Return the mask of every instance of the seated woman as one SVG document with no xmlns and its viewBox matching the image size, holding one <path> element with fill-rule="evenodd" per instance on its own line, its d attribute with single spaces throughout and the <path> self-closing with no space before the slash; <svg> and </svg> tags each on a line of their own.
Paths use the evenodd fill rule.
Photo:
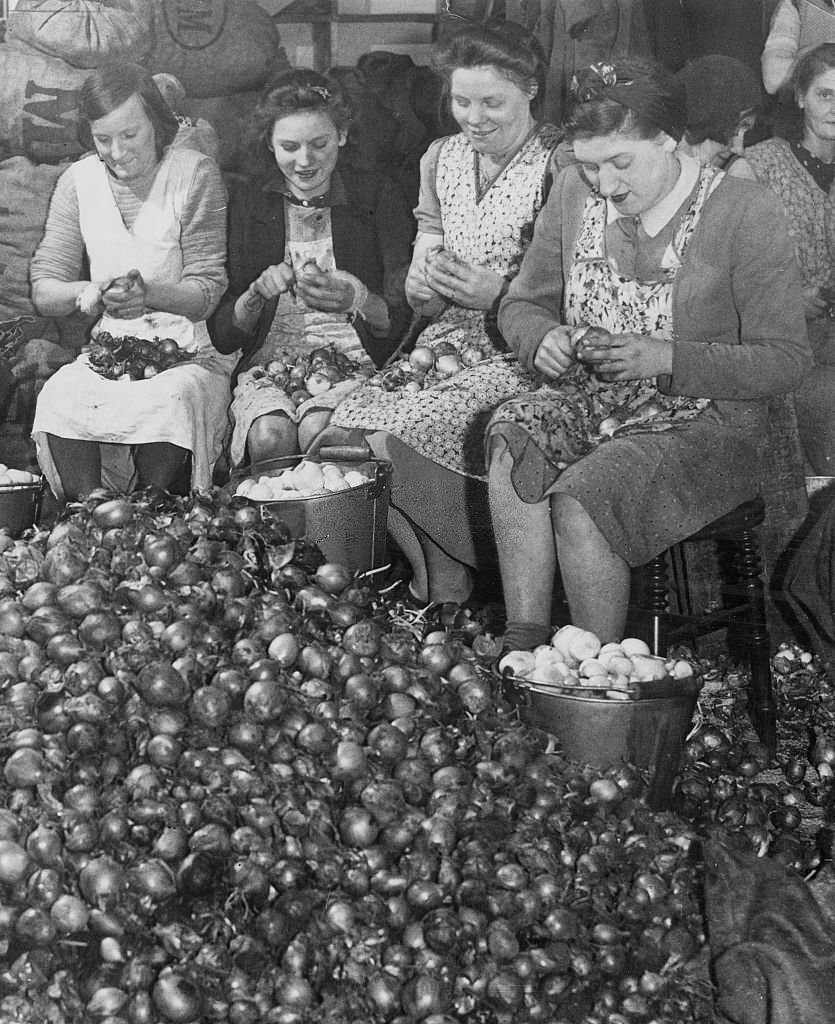
<svg viewBox="0 0 835 1024">
<path fill-rule="evenodd" d="M 548 637 L 557 559 L 573 623 L 613 642 L 624 635 L 631 570 L 757 493 L 768 396 L 794 388 L 810 364 L 799 277 L 779 201 L 757 183 L 735 180 L 676 151 L 686 118 L 675 83 L 661 66 L 628 61 L 591 68 L 579 85 L 576 105 L 567 126 L 578 162 L 559 177 L 536 223 L 533 240 L 500 308 L 499 326 L 524 365 L 539 375 L 542 387 L 499 407 L 487 428 L 490 495 L 508 619 L 506 645 L 531 648 Z"/>
<path fill-rule="evenodd" d="M 690 60 L 676 76 L 684 90 L 687 120 L 679 151 L 695 158 L 700 162 L 720 168 L 732 176 L 754 179 L 755 174 L 744 158 L 744 137 L 754 126 L 761 97 L 759 81 L 751 68 L 737 59 L 720 54 L 711 54 Z"/>
<path fill-rule="evenodd" d="M 102 485 L 103 469 L 107 485 L 127 489 L 133 473 L 137 485 L 169 488 L 191 456 L 191 483 L 194 488 L 208 489 L 226 430 L 230 372 L 235 360 L 214 350 L 204 322 L 225 289 L 225 188 L 216 162 L 192 150 L 171 148 L 178 124 L 144 67 L 123 62 L 101 66 L 85 80 L 79 99 L 80 128 L 93 150 L 62 173 L 51 201 L 43 238 L 31 262 L 33 301 L 41 315 L 64 316 L 79 311 L 94 317 L 93 338 L 140 338 L 157 348 L 160 339 L 173 339 L 189 358 L 145 380 L 109 379 L 93 368 L 86 353 L 53 374 L 39 394 L 33 427 L 39 462 L 56 496 L 74 501 Z M 89 263 L 89 281 L 82 277 L 85 260 Z"/>
<path fill-rule="evenodd" d="M 415 370 L 395 379 L 374 380 L 346 398 L 336 410 L 331 424 L 364 433 L 375 454 L 393 463 L 389 527 L 412 567 L 411 596 L 417 602 L 466 600 L 472 588 L 471 568 L 476 566 L 478 511 L 488 525 L 482 438 L 484 423 L 500 400 L 532 387 L 532 378 L 509 357 L 494 325 L 497 302 L 516 270 L 551 179 L 555 147 L 561 135 L 551 126 L 538 123 L 531 110 L 542 90 L 545 59 L 532 36 L 512 21 L 467 27 L 438 45 L 433 63 L 443 79 L 460 132 L 432 143 L 422 159 L 417 238 L 406 284 L 410 305 L 429 321 L 412 356 Z"/>
<path fill-rule="evenodd" d="M 231 465 L 260 460 L 304 452 L 326 424 L 337 401 L 386 358 L 405 331 L 410 316 L 403 288 L 415 229 L 406 201 L 395 184 L 370 172 L 339 166 L 339 154 L 347 139 L 349 112 L 337 83 L 311 70 L 298 68 L 274 80 L 257 105 L 251 127 L 257 167 L 252 179 L 232 194 L 229 215 L 229 288 L 208 325 L 215 344 L 223 352 L 243 351 L 232 406 Z M 317 362 L 333 376 L 335 385 L 311 395 L 303 385 L 311 378 L 293 372 L 295 367 L 315 372 Z"/>
<path fill-rule="evenodd" d="M 808 334 L 816 366 L 795 395 L 799 429 L 806 454 L 815 474 L 835 475 L 835 329 L 831 314 L 835 306 L 835 127 L 832 120 L 832 97 L 835 93 L 835 43 L 824 43 L 807 52 L 796 64 L 794 83 L 795 100 L 802 118 L 802 135 L 797 139 L 771 138 L 747 149 L 745 155 L 758 180 L 770 187 L 779 197 L 788 216 L 788 228 L 802 273 Z"/>
</svg>

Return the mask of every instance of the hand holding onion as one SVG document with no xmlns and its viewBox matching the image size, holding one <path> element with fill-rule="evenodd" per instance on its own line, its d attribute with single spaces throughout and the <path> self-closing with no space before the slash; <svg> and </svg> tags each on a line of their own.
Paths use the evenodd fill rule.
<svg viewBox="0 0 835 1024">
<path fill-rule="evenodd" d="M 146 297 L 146 285 L 140 271 L 132 268 L 125 276 L 115 278 L 102 293 L 101 299 L 106 311 L 110 316 L 126 319 L 132 319 L 140 316 L 144 313 Z"/>
<path fill-rule="evenodd" d="M 310 307 L 319 311 L 339 313 L 350 311 L 354 303 L 355 290 L 350 277 L 337 271 L 333 272 L 322 270 L 312 260 L 304 265 L 296 279 L 296 295 Z"/>
<path fill-rule="evenodd" d="M 468 308 L 486 310 L 492 307 L 499 295 L 504 284 L 504 277 L 488 268 L 469 263 L 444 248 L 431 255 L 427 254 L 426 267 L 426 282 L 430 288 L 444 296 L 457 305 Z"/>
<path fill-rule="evenodd" d="M 604 380 L 613 381 L 648 379 L 672 373 L 673 345 L 669 340 L 630 333 L 624 334 L 599 334 L 593 327 L 583 336 L 578 356 L 590 369 Z M 591 330 L 596 332 L 589 338 Z"/>
</svg>

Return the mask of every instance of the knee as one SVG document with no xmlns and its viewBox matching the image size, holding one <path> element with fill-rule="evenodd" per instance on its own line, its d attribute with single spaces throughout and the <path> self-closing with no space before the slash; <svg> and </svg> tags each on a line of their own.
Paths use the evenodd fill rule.
<svg viewBox="0 0 835 1024">
<path fill-rule="evenodd" d="M 513 465 L 513 459 L 512 454 L 504 438 L 500 435 L 495 434 L 488 437 L 486 442 L 485 459 L 488 471 L 488 475 L 496 479 L 509 478 Z"/>
<path fill-rule="evenodd" d="M 287 416 L 279 413 L 262 416 L 254 420 L 250 428 L 247 439 L 250 459 L 254 461 L 261 459 L 298 454 L 298 440 L 296 428 Z"/>
<path fill-rule="evenodd" d="M 578 544 L 585 543 L 591 535 L 597 532 L 595 525 L 583 506 L 578 500 L 567 494 L 556 493 L 551 496 L 551 516 L 554 532 L 558 540 L 571 544 Z"/>
</svg>

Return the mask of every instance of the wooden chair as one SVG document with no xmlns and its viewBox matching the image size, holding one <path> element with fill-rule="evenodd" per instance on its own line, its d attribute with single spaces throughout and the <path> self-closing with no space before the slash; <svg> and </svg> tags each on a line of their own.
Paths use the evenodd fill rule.
<svg viewBox="0 0 835 1024">
<path fill-rule="evenodd" d="M 670 644 L 699 637 L 727 627 L 729 646 L 747 660 L 750 670 L 749 713 L 756 731 L 772 758 L 776 750 L 776 704 L 772 687 L 769 630 L 766 612 L 763 560 L 760 531 L 765 519 L 765 500 L 758 496 L 702 528 L 695 534 L 661 554 L 636 572 L 633 601 L 641 619 L 649 621 L 646 627 L 656 652 L 664 652 Z M 717 552 L 717 565 L 721 578 L 721 604 L 703 609 L 694 607 L 689 585 L 692 566 L 689 562 L 691 542 L 715 541 Z M 677 608 L 671 609 L 671 592 L 675 595 Z"/>
</svg>

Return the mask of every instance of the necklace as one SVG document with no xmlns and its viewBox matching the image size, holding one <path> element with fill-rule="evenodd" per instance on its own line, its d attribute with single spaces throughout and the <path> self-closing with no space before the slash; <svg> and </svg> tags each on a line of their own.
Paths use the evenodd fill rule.
<svg viewBox="0 0 835 1024">
<path fill-rule="evenodd" d="M 813 154 L 799 141 L 793 140 L 790 144 L 794 156 L 813 178 L 818 186 L 825 192 L 829 192 L 835 178 L 835 163 L 826 162 Z"/>
<path fill-rule="evenodd" d="M 307 208 L 315 207 L 316 208 L 321 208 L 329 205 L 329 196 L 327 193 L 309 198 L 300 198 L 296 196 L 288 190 L 280 193 L 289 203 Z"/>
</svg>

